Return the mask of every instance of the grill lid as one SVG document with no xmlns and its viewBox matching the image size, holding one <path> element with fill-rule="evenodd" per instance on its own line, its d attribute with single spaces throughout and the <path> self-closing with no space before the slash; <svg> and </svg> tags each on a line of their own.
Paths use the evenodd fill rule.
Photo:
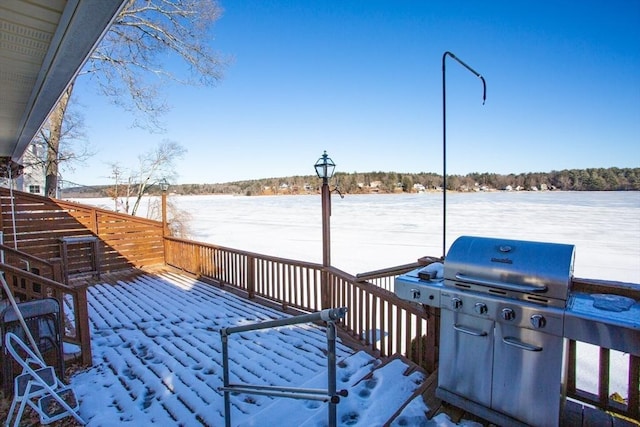
<svg viewBox="0 0 640 427">
<path fill-rule="evenodd" d="M 444 262 L 444 270 L 445 286 L 466 287 L 479 291 L 498 293 L 515 298 L 521 298 L 524 294 L 566 301 L 573 273 L 574 245 L 467 236 L 461 236 L 451 246 Z"/>
</svg>

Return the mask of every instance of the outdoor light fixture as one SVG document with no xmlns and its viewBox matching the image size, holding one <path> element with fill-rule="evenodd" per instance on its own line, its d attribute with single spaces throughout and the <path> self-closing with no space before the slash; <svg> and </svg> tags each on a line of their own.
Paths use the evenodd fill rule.
<svg viewBox="0 0 640 427">
<path fill-rule="evenodd" d="M 332 159 L 328 157 L 326 149 L 323 154 L 317 161 L 314 166 L 318 177 L 326 181 L 332 177 L 336 166 Z"/>
<path fill-rule="evenodd" d="M 169 185 L 168 181 L 164 178 L 163 179 L 159 181 L 159 185 L 162 192 L 166 192 L 168 190 L 169 186 Z"/>
</svg>

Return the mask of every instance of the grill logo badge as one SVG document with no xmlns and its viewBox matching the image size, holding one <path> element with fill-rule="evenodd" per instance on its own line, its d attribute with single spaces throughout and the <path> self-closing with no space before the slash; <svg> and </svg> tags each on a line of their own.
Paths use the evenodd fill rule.
<svg viewBox="0 0 640 427">
<path fill-rule="evenodd" d="M 508 258 L 498 258 L 492 257 L 491 260 L 491 262 L 493 262 L 507 264 L 513 264 L 513 260 L 512 260 Z"/>
</svg>

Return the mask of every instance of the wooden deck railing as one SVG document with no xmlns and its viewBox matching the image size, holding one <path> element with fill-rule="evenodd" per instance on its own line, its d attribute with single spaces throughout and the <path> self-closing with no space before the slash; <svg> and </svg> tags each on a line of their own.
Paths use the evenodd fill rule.
<svg viewBox="0 0 640 427">
<path fill-rule="evenodd" d="M 425 336 L 433 329 L 435 320 L 430 313 L 397 298 L 393 293 L 366 282 L 360 282 L 353 276 L 331 267 L 326 273 L 326 288 L 323 292 L 323 267 L 318 264 L 290 260 L 174 238 L 166 238 L 167 264 L 193 274 L 215 280 L 224 286 L 232 286 L 246 292 L 250 298 L 259 297 L 280 304 L 284 310 L 289 307 L 305 311 L 315 311 L 331 307 L 347 306 L 350 310 L 339 326 L 353 338 L 382 356 L 389 356 L 393 354 L 403 354 L 431 371 L 435 368 L 434 346 L 429 345 L 433 340 Z"/>
<path fill-rule="evenodd" d="M 87 305 L 86 287 L 72 287 L 8 264 L 0 263 L 0 271 L 4 276 L 15 298 L 22 302 L 45 298 L 54 298 L 59 301 L 61 309 L 61 317 L 64 321 L 62 328 L 63 341 L 77 346 L 81 353 L 81 361 L 84 366 L 91 366 L 92 360 Z"/>
<path fill-rule="evenodd" d="M 90 254 L 91 245 L 74 245 L 69 248 L 66 267 L 69 274 L 92 270 L 91 255 L 98 256 L 101 272 L 163 263 L 163 234 L 161 222 L 119 213 L 108 210 L 66 201 L 47 198 L 32 194 L 16 191 L 10 192 L 7 188 L 0 188 L 0 227 L 5 245 L 14 248 L 45 260 L 62 257 L 61 244 L 64 238 L 93 237 L 98 238 L 98 254 Z"/>
<path fill-rule="evenodd" d="M 399 298 L 389 290 L 381 288 L 371 283 L 360 281 L 355 277 L 334 268 L 329 268 L 329 294 L 330 306 L 340 307 L 345 306 L 349 308 L 343 324 L 345 330 L 362 343 L 381 356 L 386 357 L 396 354 L 402 354 L 431 373 L 437 366 L 438 344 L 439 314 L 429 308 L 412 304 Z"/>
<path fill-rule="evenodd" d="M 58 282 L 63 282 L 63 268 L 61 258 L 54 258 L 48 261 L 5 245 L 0 244 L 0 263 L 8 264 L 14 267 L 22 269 Z"/>
<path fill-rule="evenodd" d="M 0 232 L 5 245 L 0 245 L 4 257 L 0 262 L 0 268 L 16 296 L 22 301 L 53 296 L 65 307 L 62 313 L 65 317 L 64 341 L 80 346 L 83 365 L 91 365 L 91 352 L 85 287 L 69 287 L 66 278 L 69 274 L 79 273 L 93 270 L 92 260 L 96 257 L 101 272 L 164 263 L 164 255 L 162 223 L 80 204 L 47 198 L 32 194 L 0 188 Z M 74 244 L 65 253 L 66 265 L 62 265 L 64 242 L 78 237 L 97 239 L 97 252 L 90 245 Z"/>
<path fill-rule="evenodd" d="M 623 357 L 627 359 L 627 366 L 612 366 L 612 350 L 600 346 L 598 357 L 598 390 L 594 393 L 577 388 L 578 379 L 576 370 L 578 361 L 581 357 L 577 342 L 569 340 L 567 396 L 605 410 L 621 414 L 635 420 L 640 421 L 640 356 L 628 354 Z M 575 278 L 572 283 L 572 289 L 577 292 L 615 294 L 628 297 L 640 302 L 640 286 L 634 284 Z M 627 401 L 620 401 L 618 396 L 625 390 L 610 390 L 610 377 L 613 369 L 619 372 L 628 372 L 627 391 Z"/>
<path fill-rule="evenodd" d="M 196 275 L 212 279 L 224 286 L 231 286 L 245 291 L 250 298 L 260 297 L 279 304 L 284 308 L 291 307 L 307 311 L 315 311 L 323 308 L 346 306 L 350 310 L 339 326 L 348 334 L 380 356 L 402 354 L 430 371 L 437 367 L 439 319 L 439 309 L 422 307 L 397 298 L 393 292 L 393 280 L 397 275 L 441 259 L 437 258 L 424 258 L 415 263 L 352 276 L 333 267 L 323 270 L 321 265 L 273 257 L 207 244 L 173 238 L 166 238 L 167 264 Z M 611 366 L 610 349 L 600 348 L 599 390 L 595 394 L 576 387 L 577 361 L 581 356 L 575 341 L 570 341 L 567 396 L 585 403 L 635 419 L 639 419 L 639 404 L 640 358 L 632 355 L 628 357 L 628 366 Z M 616 293 L 640 300 L 640 288 L 627 284 L 607 285 L 601 281 L 574 279 L 574 290 Z M 629 374 L 627 402 L 620 402 L 610 396 L 609 381 L 611 369 L 626 370 Z M 322 286 L 324 273 L 326 276 L 326 289 Z"/>
</svg>

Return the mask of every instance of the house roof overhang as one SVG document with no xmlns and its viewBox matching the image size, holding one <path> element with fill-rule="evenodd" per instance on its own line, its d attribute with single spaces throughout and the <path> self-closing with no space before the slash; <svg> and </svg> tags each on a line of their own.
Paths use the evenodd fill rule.
<svg viewBox="0 0 640 427">
<path fill-rule="evenodd" d="M 106 31 L 126 0 L 3 0 L 0 4 L 0 158 L 4 158 L 6 162 L 19 160 L 68 85 L 73 79 Z"/>
</svg>

